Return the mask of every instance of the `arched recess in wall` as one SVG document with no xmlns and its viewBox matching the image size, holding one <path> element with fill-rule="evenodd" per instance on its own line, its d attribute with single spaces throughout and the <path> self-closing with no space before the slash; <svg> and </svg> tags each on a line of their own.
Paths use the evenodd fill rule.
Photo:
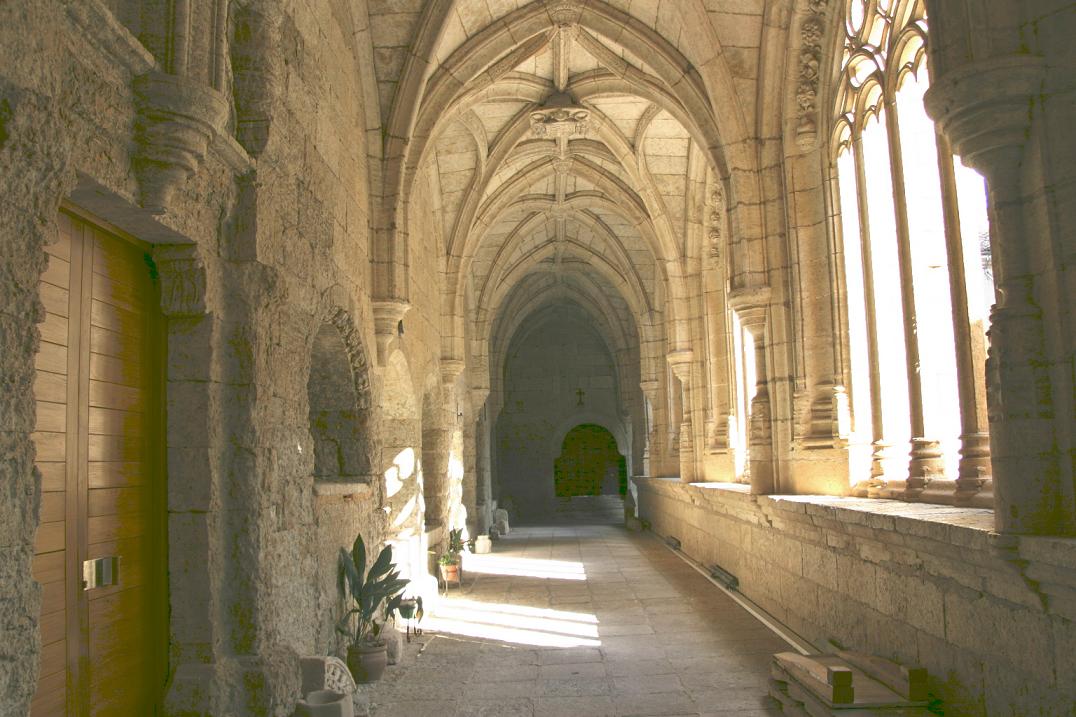
<svg viewBox="0 0 1076 717">
<path fill-rule="evenodd" d="M 335 482 L 368 482 L 373 471 L 373 450 L 367 424 L 369 404 L 369 379 L 366 373 L 365 355 L 354 333 L 349 316 L 344 311 L 336 311 L 331 318 L 320 326 L 313 340 L 307 389 L 309 409 L 309 425 L 314 451 L 313 475 L 316 481 Z"/>
<path fill-rule="evenodd" d="M 560 453 L 554 461 L 554 494 L 559 498 L 568 498 L 578 496 L 625 495 L 627 488 L 627 467 L 626 458 L 619 448 L 616 439 L 609 430 L 600 425 L 592 423 L 581 423 L 569 430 L 562 441 Z"/>
<path fill-rule="evenodd" d="M 561 451 L 569 433 L 580 425 L 597 425 L 609 433 L 615 443 L 615 447 L 618 453 L 626 457 L 626 467 L 630 469 L 631 465 L 631 452 L 632 446 L 630 430 L 630 426 L 611 420 L 607 415 L 590 412 L 583 412 L 561 422 L 552 433 L 552 439 L 550 443 L 550 455 L 556 455 Z"/>
</svg>

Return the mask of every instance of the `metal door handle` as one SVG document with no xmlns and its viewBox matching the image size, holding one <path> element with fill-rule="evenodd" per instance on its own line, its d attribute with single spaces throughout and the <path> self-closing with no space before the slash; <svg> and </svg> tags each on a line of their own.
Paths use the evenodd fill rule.
<svg viewBox="0 0 1076 717">
<path fill-rule="evenodd" d="M 120 556 L 108 556 L 100 558 L 83 561 L 82 570 L 82 589 L 86 591 L 119 584 L 119 572 Z"/>
</svg>

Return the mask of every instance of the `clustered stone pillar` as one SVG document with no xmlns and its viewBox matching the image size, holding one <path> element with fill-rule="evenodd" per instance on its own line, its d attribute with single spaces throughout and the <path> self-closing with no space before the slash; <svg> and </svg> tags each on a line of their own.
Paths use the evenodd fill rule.
<svg viewBox="0 0 1076 717">
<path fill-rule="evenodd" d="M 964 162 L 982 172 L 987 181 L 997 302 L 992 309 L 987 377 L 991 449 L 996 500 L 995 519 L 999 532 L 1048 534 L 1074 531 L 1072 511 L 1063 508 L 1065 489 L 1061 484 L 1054 426 L 1054 413 L 1042 311 L 1034 295 L 1035 275 L 1030 261 L 1031 229 L 1025 222 L 1022 171 L 1033 103 L 1046 69 L 1042 59 L 1029 55 L 1013 55 L 973 61 L 943 73 L 926 95 L 927 109 Z"/>
</svg>

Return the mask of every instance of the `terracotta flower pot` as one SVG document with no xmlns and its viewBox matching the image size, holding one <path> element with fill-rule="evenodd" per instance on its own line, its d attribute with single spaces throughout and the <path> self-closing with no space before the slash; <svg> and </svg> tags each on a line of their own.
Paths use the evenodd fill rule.
<svg viewBox="0 0 1076 717">
<path fill-rule="evenodd" d="M 441 577 L 446 583 L 451 582 L 460 583 L 460 564 L 441 564 L 439 566 Z"/>
<path fill-rule="evenodd" d="M 387 664 L 387 644 L 383 643 L 372 645 L 365 644 L 349 646 L 347 653 L 347 665 L 357 683 L 370 683 L 380 680 Z"/>
</svg>

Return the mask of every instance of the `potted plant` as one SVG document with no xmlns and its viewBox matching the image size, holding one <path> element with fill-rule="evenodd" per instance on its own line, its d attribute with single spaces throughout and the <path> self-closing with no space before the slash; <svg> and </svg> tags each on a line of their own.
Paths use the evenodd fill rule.
<svg viewBox="0 0 1076 717">
<path fill-rule="evenodd" d="M 384 547 L 368 571 L 366 569 L 367 556 L 364 542 L 360 534 L 354 542 L 350 553 L 342 547 L 340 551 L 341 588 L 346 600 L 349 595 L 354 604 L 337 623 L 337 631 L 348 638 L 347 663 L 357 683 L 367 683 L 379 680 L 387 663 L 387 646 L 380 636 L 385 618 L 398 608 L 409 581 L 401 578 L 392 559 L 391 545 Z"/>
<path fill-rule="evenodd" d="M 464 542 L 462 537 L 463 529 L 454 529 L 449 532 L 448 544 L 445 552 L 441 554 L 438 560 L 440 575 L 447 585 L 450 581 L 459 584 L 461 571 L 460 565 L 462 553 L 464 549 Z"/>
<path fill-rule="evenodd" d="M 438 562 L 441 579 L 446 583 L 451 582 L 460 583 L 460 555 L 446 551 L 439 557 Z"/>
</svg>

